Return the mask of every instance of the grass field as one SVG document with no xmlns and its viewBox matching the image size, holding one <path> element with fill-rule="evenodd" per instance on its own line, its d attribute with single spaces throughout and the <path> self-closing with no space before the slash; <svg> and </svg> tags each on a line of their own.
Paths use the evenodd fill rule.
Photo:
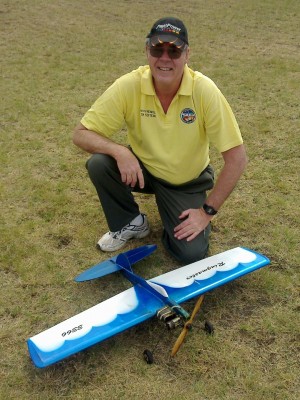
<svg viewBox="0 0 300 400">
<path fill-rule="evenodd" d="M 295 400 L 299 398 L 299 208 L 299 96 L 300 90 L 299 48 L 300 4 L 298 0 L 202 0 L 180 1 L 142 0 L 112 1 L 54 0 L 47 3 L 41 0 L 2 0 L 0 5 L 1 41 L 1 142 L 0 153 L 1 173 L 0 190 L 1 202 L 0 251 L 1 267 L 0 316 L 0 399 L 106 399 Z M 127 288 L 128 284 L 116 274 L 88 284 L 75 284 L 73 276 L 107 257 L 95 250 L 95 243 L 107 227 L 95 193 L 84 167 L 87 156 L 71 143 L 72 129 L 101 92 L 119 76 L 145 63 L 144 39 L 154 20 L 167 15 L 175 15 L 184 20 L 189 30 L 191 50 L 190 67 L 201 71 L 215 81 L 230 102 L 241 128 L 249 157 L 249 165 L 238 186 L 213 223 L 210 253 L 214 254 L 241 245 L 261 252 L 271 259 L 270 266 L 221 288 L 207 295 L 197 324 L 176 357 L 171 360 L 169 352 L 179 332 L 168 332 L 155 320 L 143 324 L 54 366 L 41 370 L 34 368 L 28 356 L 26 345 L 27 338 Z M 158 243 L 158 252 L 137 266 L 136 271 L 148 278 L 175 268 L 176 264 L 164 251 L 160 243 L 161 227 L 153 197 L 140 195 L 138 199 L 142 210 L 148 214 L 152 228 L 151 236 L 129 246 Z M 158 340 L 154 364 L 148 367 L 141 355 L 145 347 L 154 347 Z M 200 327 L 204 317 L 212 321 L 216 328 L 215 336 L 207 336 Z M 219 154 L 212 151 L 212 162 L 218 172 L 221 164 Z M 123 131 L 116 139 L 123 140 Z"/>
</svg>

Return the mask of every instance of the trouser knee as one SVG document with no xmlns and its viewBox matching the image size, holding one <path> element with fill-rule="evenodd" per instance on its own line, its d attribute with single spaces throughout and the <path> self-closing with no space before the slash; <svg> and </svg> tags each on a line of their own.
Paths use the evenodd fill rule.
<svg viewBox="0 0 300 400">
<path fill-rule="evenodd" d="M 167 251 L 182 264 L 187 265 L 200 260 L 206 257 L 208 252 L 209 246 L 209 239 L 210 225 L 204 231 L 193 240 L 189 242 L 185 240 L 176 240 L 178 239 L 168 237 L 164 231 L 162 241 Z"/>
<path fill-rule="evenodd" d="M 105 178 L 109 176 L 113 173 L 114 173 L 118 172 L 117 167 L 115 160 L 111 157 L 105 154 L 102 154 L 98 153 L 100 154 L 95 154 L 91 156 L 89 160 L 86 163 L 86 167 L 88 171 L 90 178 L 93 182 L 98 181 L 101 176 L 101 182 L 105 182 Z"/>
<path fill-rule="evenodd" d="M 181 246 L 181 251 L 177 252 L 175 255 L 178 261 L 179 261 L 185 265 L 187 265 L 195 262 L 205 258 L 207 255 L 209 245 L 208 244 L 200 248 L 198 246 L 194 246 L 190 244 L 190 241 L 187 246 Z"/>
</svg>

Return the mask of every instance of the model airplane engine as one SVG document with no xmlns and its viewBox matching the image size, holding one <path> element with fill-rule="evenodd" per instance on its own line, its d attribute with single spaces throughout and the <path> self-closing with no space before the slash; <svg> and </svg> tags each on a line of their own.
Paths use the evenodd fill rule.
<svg viewBox="0 0 300 400">
<path fill-rule="evenodd" d="M 167 306 L 166 306 L 159 310 L 158 309 L 157 315 L 158 319 L 164 322 L 169 330 L 174 329 L 178 326 L 183 326 L 182 319 L 171 307 Z"/>
</svg>

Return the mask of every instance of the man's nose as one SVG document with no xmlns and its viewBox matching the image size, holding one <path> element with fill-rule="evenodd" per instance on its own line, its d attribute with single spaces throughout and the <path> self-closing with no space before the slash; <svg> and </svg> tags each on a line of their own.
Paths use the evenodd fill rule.
<svg viewBox="0 0 300 400">
<path fill-rule="evenodd" d="M 168 47 L 164 48 L 163 47 L 163 52 L 161 56 L 160 55 L 161 60 L 163 57 L 163 59 L 165 58 L 169 60 L 170 59 L 172 58 L 169 56 L 169 52 L 167 51 L 169 51 Z"/>
</svg>

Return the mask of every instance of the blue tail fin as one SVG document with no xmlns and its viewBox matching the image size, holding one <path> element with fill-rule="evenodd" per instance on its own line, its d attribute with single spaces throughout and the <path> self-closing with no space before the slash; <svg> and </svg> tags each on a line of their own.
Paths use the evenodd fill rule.
<svg viewBox="0 0 300 400">
<path fill-rule="evenodd" d="M 123 269 L 130 270 L 128 271 L 132 272 L 132 269 L 131 264 L 129 260 L 128 256 L 127 256 L 123 253 L 122 253 L 118 255 L 116 260 L 116 264 Z"/>
</svg>

